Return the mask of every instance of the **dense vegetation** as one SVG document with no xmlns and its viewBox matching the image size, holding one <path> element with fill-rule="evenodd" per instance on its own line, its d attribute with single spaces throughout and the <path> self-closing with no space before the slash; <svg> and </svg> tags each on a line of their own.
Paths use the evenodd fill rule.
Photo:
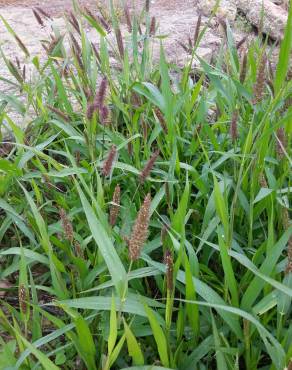
<svg viewBox="0 0 292 370">
<path fill-rule="evenodd" d="M 0 267 L 1 299 L 0 320 L 0 369 L 154 369 L 285 369 L 292 356 L 291 298 L 292 294 L 292 230 L 289 219 L 291 153 L 290 147 L 292 111 L 290 107 L 292 84 L 287 78 L 291 45 L 292 14 L 291 10 L 276 70 L 268 62 L 273 48 L 267 39 L 259 38 L 249 44 L 235 45 L 229 25 L 225 24 L 226 36 L 212 66 L 197 57 L 196 50 L 206 29 L 198 22 L 195 37 L 183 46 L 190 51 L 190 61 L 182 70 L 167 62 L 163 48 L 163 39 L 156 35 L 156 21 L 150 18 L 147 4 L 141 15 L 135 17 L 123 8 L 128 29 L 123 40 L 120 21 L 124 14 L 112 8 L 96 16 L 86 9 L 68 16 L 69 43 L 54 29 L 49 41 L 43 42 L 47 55 L 46 60 L 33 57 L 34 77 L 29 79 L 21 63 L 3 57 L 11 74 L 11 80 L 2 78 L 11 88 L 11 92 L 1 94 L 0 123 L 12 133 L 10 139 L 2 132 L 0 171 Z M 88 40 L 85 30 L 89 23 L 97 32 L 99 48 Z M 160 60 L 154 62 L 151 51 L 153 41 L 161 43 Z M 7 23 L 2 20 L 29 59 L 29 52 Z M 14 111 L 28 124 L 21 130 L 14 120 Z M 38 8 L 35 13 L 41 25 L 46 15 Z M 192 69 L 194 60 L 200 61 L 200 67 Z"/>
</svg>

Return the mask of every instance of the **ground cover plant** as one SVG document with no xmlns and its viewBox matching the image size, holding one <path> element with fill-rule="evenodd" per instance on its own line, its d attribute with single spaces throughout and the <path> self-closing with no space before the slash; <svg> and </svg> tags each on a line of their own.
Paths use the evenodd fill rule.
<svg viewBox="0 0 292 370">
<path fill-rule="evenodd" d="M 47 55 L 45 60 L 30 56 L 26 46 L 2 18 L 3 23 L 15 38 L 21 50 L 33 61 L 34 71 L 33 78 L 29 78 L 21 63 L 3 57 L 11 74 L 11 79 L 1 78 L 13 88 L 11 93 L 1 93 L 1 126 L 11 131 L 9 139 L 2 129 L 0 181 L 0 288 L 0 367 L 4 369 L 225 369 L 282 369 L 291 366 L 292 348 L 291 301 L 292 293 L 292 231 L 289 218 L 291 195 L 291 151 L 290 147 L 292 111 L 290 107 L 292 87 L 289 75 L 292 17 L 291 8 L 276 70 L 271 69 L 269 39 L 259 38 L 248 45 L 235 45 L 229 25 L 224 23 L 226 36 L 212 66 L 197 56 L 196 51 L 205 30 L 199 19 L 193 40 L 185 41 L 191 57 L 183 69 L 168 63 L 163 48 L 163 37 L 157 33 L 157 20 L 149 16 L 149 0 L 141 14 L 134 16 L 123 3 L 116 9 L 113 3 L 97 15 L 75 4 L 76 12 L 67 16 L 69 45 L 55 28 L 48 40 L 43 42 Z M 87 39 L 85 30 L 89 25 L 97 31 L 98 47 Z M 12 112 L 17 112 L 23 120 L 32 117 L 26 128 L 18 128 Z M 152 43 L 161 41 L 160 60 L 152 60 Z M 47 16 L 39 9 L 34 10 L 41 27 Z M 120 21 L 126 20 L 128 31 L 123 38 Z M 192 69 L 193 60 L 199 60 L 200 68 Z"/>
</svg>

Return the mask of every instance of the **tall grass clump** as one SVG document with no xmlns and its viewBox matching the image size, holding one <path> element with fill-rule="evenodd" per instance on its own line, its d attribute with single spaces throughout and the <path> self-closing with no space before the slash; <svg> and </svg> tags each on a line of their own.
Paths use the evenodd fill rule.
<svg viewBox="0 0 292 370">
<path fill-rule="evenodd" d="M 11 88 L 0 94 L 1 143 L 0 148 L 0 363 L 3 369 L 190 369 L 289 369 L 292 365 L 292 307 L 291 146 L 291 108 L 292 84 L 288 77 L 290 68 L 292 6 L 290 12 L 275 74 L 269 75 L 268 61 L 271 56 L 267 43 L 258 38 L 246 47 L 236 48 L 229 25 L 215 64 L 209 64 L 197 55 L 197 48 L 205 32 L 199 18 L 194 36 L 187 47 L 192 59 L 181 70 L 167 62 L 158 26 L 159 19 L 150 18 L 150 1 L 146 1 L 142 14 L 135 14 L 123 3 L 117 10 L 113 4 L 96 14 L 75 4 L 75 12 L 67 15 L 67 37 L 53 29 L 44 45 L 46 57 L 30 56 L 29 51 L 3 18 L 3 24 L 14 37 L 26 59 L 32 61 L 33 79 L 26 79 L 20 60 L 16 64 L 1 52 L 12 78 L 0 77 Z M 153 60 L 152 42 L 161 42 L 160 60 Z M 34 13 L 41 27 L 49 16 L 36 7 Z M 89 25 L 95 30 L 97 43 L 92 43 L 85 32 Z M 15 112 L 27 125 L 21 129 L 15 118 Z M 192 68 L 195 60 L 200 62 L 200 67 Z"/>
</svg>

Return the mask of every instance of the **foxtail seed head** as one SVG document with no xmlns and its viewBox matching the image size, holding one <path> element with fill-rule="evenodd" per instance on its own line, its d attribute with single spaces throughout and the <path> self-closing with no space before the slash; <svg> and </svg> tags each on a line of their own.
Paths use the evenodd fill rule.
<svg viewBox="0 0 292 370">
<path fill-rule="evenodd" d="M 108 176 L 110 175 L 113 165 L 117 152 L 116 147 L 117 146 L 113 145 L 103 165 L 102 172 L 103 176 L 107 177 Z"/>
<path fill-rule="evenodd" d="M 101 82 L 100 85 L 99 90 L 95 98 L 95 103 L 96 105 L 99 109 L 104 106 L 104 102 L 105 100 L 108 83 L 107 79 L 108 78 L 104 77 Z"/>
<path fill-rule="evenodd" d="M 42 19 L 38 12 L 37 13 L 36 9 L 32 9 L 34 15 L 38 23 L 41 27 L 44 27 L 44 24 Z"/>
<path fill-rule="evenodd" d="M 241 84 L 243 84 L 246 78 L 247 70 L 247 52 L 245 52 L 243 56 L 242 65 L 241 64 L 240 79 L 239 77 Z"/>
<path fill-rule="evenodd" d="M 157 115 L 157 118 L 165 134 L 168 134 L 168 130 L 167 125 L 162 112 L 157 108 L 154 110 L 156 117 Z"/>
<path fill-rule="evenodd" d="M 111 208 L 110 209 L 110 225 L 113 226 L 117 223 L 116 222 L 119 212 L 120 204 L 120 187 L 118 184 L 115 188 L 113 195 Z"/>
<path fill-rule="evenodd" d="M 124 59 L 124 47 L 122 35 L 120 28 L 118 28 L 115 30 L 115 34 L 118 48 L 119 52 L 121 58 Z"/>
<path fill-rule="evenodd" d="M 144 168 L 140 174 L 139 179 L 142 184 L 144 183 L 146 179 L 149 175 L 154 165 L 156 160 L 159 155 L 159 150 L 156 150 L 152 155 L 146 164 Z"/>
<path fill-rule="evenodd" d="M 277 136 L 276 140 L 277 140 L 276 144 L 276 148 L 277 154 L 280 159 L 284 157 L 285 154 L 285 150 L 287 143 L 285 132 L 285 129 L 282 127 L 280 127 L 277 131 Z"/>
<path fill-rule="evenodd" d="M 262 99 L 264 94 L 264 90 L 266 77 L 265 74 L 266 70 L 266 66 L 267 58 L 265 52 L 262 56 L 258 69 L 257 78 L 256 82 L 254 86 L 254 96 L 253 103 L 255 104 L 259 103 Z"/>
<path fill-rule="evenodd" d="M 48 19 L 52 19 L 52 17 L 40 7 L 35 7 L 36 10 L 46 18 Z"/>
<path fill-rule="evenodd" d="M 73 12 L 70 12 L 68 18 L 68 19 L 70 23 L 73 27 L 78 33 L 80 36 L 81 34 L 81 33 L 78 21 Z"/>
<path fill-rule="evenodd" d="M 140 209 L 136 219 L 128 245 L 129 249 L 129 257 L 131 261 L 135 261 L 135 260 L 139 259 L 143 245 L 147 239 L 150 217 L 150 213 L 151 197 L 150 193 L 148 193 Z"/>
<path fill-rule="evenodd" d="M 95 111 L 95 105 L 92 103 L 88 103 L 87 107 L 86 116 L 88 120 L 91 120 L 93 117 L 93 115 Z"/>
<path fill-rule="evenodd" d="M 61 221 L 64 234 L 67 240 L 71 243 L 73 243 L 74 237 L 74 233 L 72 224 L 66 213 L 66 212 L 62 207 L 59 212 L 59 214 Z"/>
<path fill-rule="evenodd" d="M 47 107 L 50 111 L 54 113 L 60 117 L 66 122 L 69 122 L 70 120 L 70 118 L 63 112 L 59 109 L 50 105 L 47 105 Z"/>
<path fill-rule="evenodd" d="M 156 30 L 156 19 L 154 15 L 151 20 L 150 28 L 149 33 L 150 36 L 155 36 Z"/>
<path fill-rule="evenodd" d="M 238 51 L 241 47 L 246 41 L 248 37 L 246 36 L 243 37 L 243 38 L 239 40 L 236 44 L 236 48 Z"/>
<path fill-rule="evenodd" d="M 109 112 L 110 114 L 108 107 L 106 106 L 102 106 L 99 111 L 100 116 L 100 120 L 101 124 L 103 124 L 105 126 L 109 124 L 110 123 L 109 116 Z"/>
<path fill-rule="evenodd" d="M 259 178 L 259 183 L 262 188 L 268 188 L 268 186 L 266 178 L 264 174 L 265 173 L 260 173 Z"/>
<path fill-rule="evenodd" d="M 76 256 L 79 258 L 80 258 L 84 259 L 84 255 L 83 251 L 79 242 L 75 240 L 74 243 L 74 247 Z"/>
<path fill-rule="evenodd" d="M 24 284 L 20 284 L 19 287 L 18 293 L 19 297 L 19 306 L 22 313 L 25 314 L 27 313 L 28 307 L 27 303 L 29 294 Z"/>
<path fill-rule="evenodd" d="M 288 242 L 287 252 L 288 262 L 287 261 L 286 271 L 285 269 L 286 274 L 292 273 L 292 237 L 291 235 Z"/>
<path fill-rule="evenodd" d="M 173 259 L 171 251 L 168 248 L 165 252 L 164 258 L 164 262 L 166 266 L 166 274 L 167 290 L 171 292 L 173 289 Z"/>
<path fill-rule="evenodd" d="M 201 24 L 201 20 L 202 20 L 201 14 L 199 14 L 198 19 L 196 25 L 195 33 L 194 34 L 194 47 L 195 47 L 198 40 Z"/>
</svg>

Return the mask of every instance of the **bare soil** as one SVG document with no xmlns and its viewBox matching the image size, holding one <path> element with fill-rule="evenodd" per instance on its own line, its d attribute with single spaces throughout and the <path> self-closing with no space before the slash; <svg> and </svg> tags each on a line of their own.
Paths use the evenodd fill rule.
<svg viewBox="0 0 292 370">
<path fill-rule="evenodd" d="M 164 41 L 165 48 L 172 61 L 177 62 L 181 60 L 185 53 L 179 43 L 188 44 L 188 38 L 194 34 L 195 28 L 198 16 L 195 4 L 195 0 L 151 0 L 151 15 L 156 16 L 156 22 L 159 27 L 158 33 L 164 36 L 168 36 Z M 51 15 L 57 21 L 58 25 L 62 25 L 61 16 L 72 8 L 72 0 L 0 0 L 0 13 L 8 22 L 17 34 L 33 53 L 42 52 L 38 40 L 45 34 L 41 30 L 33 15 L 32 11 L 33 7 L 38 6 Z M 4 44 L 4 50 L 8 53 L 8 57 L 13 56 L 18 51 L 15 48 L 15 42 L 8 33 L 1 21 L 0 23 L 0 38 Z M 89 6 L 93 11 L 97 8 L 97 4 L 105 3 L 109 0 L 80 0 L 79 4 Z M 202 47 L 206 49 L 220 41 L 219 35 L 214 36 L 211 31 L 206 37 L 207 43 Z M 129 0 L 128 2 L 132 11 L 140 11 L 146 0 Z M 159 51 L 159 41 L 157 41 L 158 49 Z"/>
<path fill-rule="evenodd" d="M 50 0 L 52 1 L 44 0 L 0 0 L 0 7 L 17 6 L 19 6 L 29 8 L 36 6 L 42 7 L 44 10 L 48 12 L 52 15 L 59 15 L 68 10 L 71 9 L 72 5 L 72 1 L 70 0 Z M 92 5 L 97 2 L 90 0 L 82 0 L 80 3 L 87 6 L 92 6 Z"/>
<path fill-rule="evenodd" d="M 35 6 L 41 7 L 52 15 L 60 15 L 66 11 L 72 8 L 72 0 L 50 0 L 52 1 L 44 0 L 0 0 L 0 7 L 14 6 L 18 6 L 31 8 Z M 193 9 L 194 13 L 196 0 L 157 0 L 151 2 L 151 9 L 153 13 L 158 16 L 165 11 L 170 10 L 175 13 L 177 10 L 181 11 L 185 9 Z M 106 0 L 79 0 L 79 3 L 88 7 L 95 8 L 98 3 L 106 3 Z M 130 0 L 128 2 L 131 7 L 140 8 L 145 2 L 145 0 Z"/>
<path fill-rule="evenodd" d="M 0 34 L 1 46 L 7 58 L 15 62 L 16 57 L 27 66 L 27 78 L 33 78 L 31 61 L 33 57 L 37 55 L 42 60 L 45 54 L 45 52 L 39 40 L 48 39 L 53 23 L 64 35 L 66 32 L 66 28 L 64 20 L 62 16 L 72 8 L 72 0 L 0 0 L 0 13 L 20 38 L 30 52 L 30 57 L 27 59 L 0 19 Z M 172 62 L 182 66 L 189 57 L 188 54 L 181 46 L 181 44 L 187 45 L 189 38 L 193 38 L 198 17 L 198 12 L 195 4 L 197 0 L 150 0 L 151 5 L 150 7 L 151 15 L 156 17 L 156 22 L 158 26 L 157 34 L 165 37 L 155 39 L 153 48 L 154 60 L 159 59 L 160 44 L 162 38 L 168 59 Z M 206 60 L 210 59 L 213 52 L 220 44 L 222 36 L 219 31 L 209 28 L 197 52 L 200 56 Z M 52 21 L 48 21 L 47 27 L 42 28 L 38 24 L 32 12 L 33 7 L 38 6 L 52 16 Z M 108 0 L 79 0 L 79 4 L 89 6 L 93 12 L 97 9 L 97 4 L 108 3 Z M 145 0 L 127 0 L 132 12 L 139 12 L 145 3 Z M 0 56 L 0 76 L 5 78 L 11 79 L 4 62 Z M 0 92 L 4 93 L 8 92 L 9 86 L 0 80 Z M 88 36 L 94 43 L 98 42 L 95 32 L 90 32 L 93 30 L 88 29 Z M 126 25 L 122 30 L 126 34 Z M 25 119 L 20 125 L 26 125 Z M 208 18 L 203 18 L 203 25 L 206 20 Z M 108 37 L 114 37 L 113 33 Z"/>
</svg>

